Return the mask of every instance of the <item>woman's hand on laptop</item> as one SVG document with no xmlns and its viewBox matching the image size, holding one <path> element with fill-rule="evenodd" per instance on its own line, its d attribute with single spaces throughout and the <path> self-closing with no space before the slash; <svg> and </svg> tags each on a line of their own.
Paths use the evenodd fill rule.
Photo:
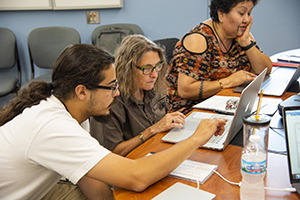
<svg viewBox="0 0 300 200">
<path fill-rule="evenodd" d="M 232 74 L 226 78 L 221 79 L 223 89 L 224 88 L 230 88 L 238 86 L 246 82 L 254 80 L 257 76 L 254 74 L 253 73 L 242 70 L 240 70 Z"/>
<path fill-rule="evenodd" d="M 200 144 L 201 146 L 208 142 L 210 138 L 214 135 L 216 136 L 218 135 L 222 135 L 225 129 L 225 125 L 227 121 L 227 119 L 202 119 L 192 137 L 196 137 L 200 142 Z"/>
<path fill-rule="evenodd" d="M 149 128 L 153 128 L 155 134 L 167 131 L 175 127 L 179 127 L 179 128 L 186 124 L 185 120 L 186 116 L 180 112 L 172 112 L 174 113 L 169 113 L 165 115 L 162 119 L 152 126 Z"/>
</svg>

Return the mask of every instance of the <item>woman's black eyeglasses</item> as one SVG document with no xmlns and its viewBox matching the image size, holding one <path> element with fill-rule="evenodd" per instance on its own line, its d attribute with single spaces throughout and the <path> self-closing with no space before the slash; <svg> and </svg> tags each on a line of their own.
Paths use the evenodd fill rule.
<svg viewBox="0 0 300 200">
<path fill-rule="evenodd" d="M 148 75 L 152 73 L 155 68 L 156 72 L 158 72 L 162 69 L 164 62 L 160 62 L 154 66 L 149 65 L 147 66 L 142 67 L 136 66 L 136 68 L 140 69 L 143 73 L 144 75 Z"/>
</svg>

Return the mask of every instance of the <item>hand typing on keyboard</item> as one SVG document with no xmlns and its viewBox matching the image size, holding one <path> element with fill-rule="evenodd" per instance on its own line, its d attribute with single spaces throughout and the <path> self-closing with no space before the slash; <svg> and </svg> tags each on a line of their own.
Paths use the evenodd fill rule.
<svg viewBox="0 0 300 200">
<path fill-rule="evenodd" d="M 222 134 L 224 132 L 227 119 L 202 119 L 197 128 L 195 132 L 192 137 L 196 137 L 200 143 L 201 146 L 205 144 L 213 135 L 217 136 Z"/>
</svg>

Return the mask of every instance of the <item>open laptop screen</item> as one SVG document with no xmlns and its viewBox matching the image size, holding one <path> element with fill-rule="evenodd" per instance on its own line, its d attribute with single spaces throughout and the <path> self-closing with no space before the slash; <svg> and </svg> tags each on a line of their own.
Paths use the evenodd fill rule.
<svg viewBox="0 0 300 200">
<path fill-rule="evenodd" d="M 291 182 L 292 183 L 296 182 L 300 182 L 300 107 L 285 107 L 284 110 L 284 124 L 286 135 L 287 148 L 288 152 L 289 171 Z"/>
</svg>

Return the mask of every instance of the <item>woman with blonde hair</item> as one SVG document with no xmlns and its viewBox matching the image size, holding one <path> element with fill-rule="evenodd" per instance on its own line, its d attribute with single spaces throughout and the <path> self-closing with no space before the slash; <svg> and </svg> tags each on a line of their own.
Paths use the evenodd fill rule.
<svg viewBox="0 0 300 200">
<path fill-rule="evenodd" d="M 142 35 L 131 35 L 124 38 L 120 46 L 115 53 L 115 62 L 116 74 L 119 85 L 120 96 L 116 97 L 116 103 L 112 105 L 110 113 L 110 119 L 106 124 L 100 123 L 92 118 L 90 122 L 91 134 L 104 146 L 115 153 L 125 156 L 135 148 L 154 135 L 160 132 L 164 132 L 175 127 L 180 127 L 185 124 L 185 117 L 182 113 L 177 112 L 166 114 L 168 110 L 166 103 L 166 86 L 165 77 L 167 69 L 167 64 L 164 49 Z"/>
</svg>

